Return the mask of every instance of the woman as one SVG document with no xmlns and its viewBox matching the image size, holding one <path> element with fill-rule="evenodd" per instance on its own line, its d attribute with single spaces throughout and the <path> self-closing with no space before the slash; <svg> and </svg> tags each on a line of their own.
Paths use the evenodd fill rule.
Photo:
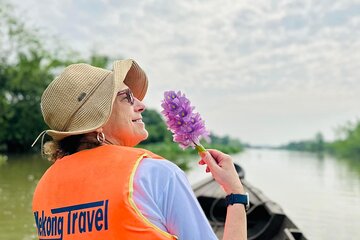
<svg viewBox="0 0 360 240">
<path fill-rule="evenodd" d="M 41 101 L 42 114 L 50 129 L 43 132 L 38 138 L 46 133 L 52 137 L 53 141 L 45 143 L 44 152 L 54 163 L 46 172 L 40 180 L 35 191 L 33 201 L 33 210 L 39 238 L 44 239 L 196 239 L 216 239 L 216 238 L 183 173 L 177 166 L 155 154 L 145 150 L 133 147 L 148 137 L 141 115 L 146 106 L 141 102 L 147 91 L 147 76 L 134 60 L 114 61 L 113 72 L 85 64 L 74 64 L 67 67 L 44 91 Z M 227 194 L 244 194 L 243 188 L 229 156 L 215 150 L 209 150 L 201 154 L 200 165 L 207 164 L 207 169 L 223 187 Z M 240 204 L 228 205 L 224 235 L 224 239 L 246 239 L 246 217 L 244 206 Z"/>
</svg>

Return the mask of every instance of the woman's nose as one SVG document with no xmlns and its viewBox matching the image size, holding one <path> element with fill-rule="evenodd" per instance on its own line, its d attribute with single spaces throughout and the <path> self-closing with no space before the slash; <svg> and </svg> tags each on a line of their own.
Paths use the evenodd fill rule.
<svg viewBox="0 0 360 240">
<path fill-rule="evenodd" d="M 138 99 L 136 98 L 134 98 L 134 110 L 137 112 L 142 112 L 144 111 L 146 107 L 144 103 Z"/>
</svg>

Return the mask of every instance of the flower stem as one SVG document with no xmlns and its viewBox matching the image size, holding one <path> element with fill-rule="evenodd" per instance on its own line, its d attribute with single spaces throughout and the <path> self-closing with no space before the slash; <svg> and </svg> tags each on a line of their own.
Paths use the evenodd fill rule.
<svg viewBox="0 0 360 240">
<path fill-rule="evenodd" d="M 195 147 L 196 149 L 199 153 L 204 152 L 206 152 L 206 149 L 200 144 L 196 144 L 195 142 Z"/>
</svg>

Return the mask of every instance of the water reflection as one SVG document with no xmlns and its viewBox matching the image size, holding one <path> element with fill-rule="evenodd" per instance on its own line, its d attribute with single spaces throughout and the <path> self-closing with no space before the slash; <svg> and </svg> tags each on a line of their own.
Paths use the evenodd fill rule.
<svg viewBox="0 0 360 240">
<path fill-rule="evenodd" d="M 50 164 L 45 160 L 43 160 L 37 155 L 10 155 L 7 161 L 0 166 L 0 239 L 36 239 L 33 216 L 31 209 L 31 205 L 32 195 L 37 182 Z"/>
<path fill-rule="evenodd" d="M 309 239 L 356 239 L 360 234 L 358 227 L 358 219 L 360 215 L 360 161 L 354 161 L 334 158 L 330 156 L 299 152 L 260 150 L 247 150 L 246 152 L 234 156 L 234 160 L 244 167 L 246 174 L 246 178 L 250 183 L 263 191 L 267 196 L 281 205 L 289 216 L 301 229 Z M 38 155 L 11 155 L 7 161 L 0 165 L 0 239 L 10 240 L 15 239 L 36 239 L 34 220 L 31 209 L 32 194 L 38 181 L 50 164 Z M 190 181 L 194 183 L 210 175 L 205 173 L 205 168 L 197 166 L 197 161 L 194 161 L 194 169 L 189 172 Z"/>
<path fill-rule="evenodd" d="M 246 172 L 246 178 L 254 185 L 258 187 L 268 196 L 275 201 L 279 203 L 295 222 L 310 239 L 334 239 L 334 232 L 336 235 L 336 239 L 355 239 L 360 233 L 356 224 L 360 215 L 360 174 L 357 170 L 358 162 L 340 160 L 327 155 L 319 156 L 315 154 L 299 152 L 260 150 L 250 150 L 241 155 L 235 156 L 236 161 L 240 163 L 244 168 Z"/>
</svg>

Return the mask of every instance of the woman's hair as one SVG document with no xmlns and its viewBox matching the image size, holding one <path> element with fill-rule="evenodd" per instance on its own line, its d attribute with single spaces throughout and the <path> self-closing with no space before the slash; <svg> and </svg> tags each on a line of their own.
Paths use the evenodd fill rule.
<svg viewBox="0 0 360 240">
<path fill-rule="evenodd" d="M 55 162 L 56 160 L 68 155 L 87 149 L 91 149 L 100 146 L 101 144 L 97 139 L 97 133 L 94 132 L 92 133 L 77 135 L 73 135 L 65 138 L 59 141 L 49 141 L 44 144 L 44 148 L 43 150 L 44 154 L 49 161 Z"/>
</svg>

